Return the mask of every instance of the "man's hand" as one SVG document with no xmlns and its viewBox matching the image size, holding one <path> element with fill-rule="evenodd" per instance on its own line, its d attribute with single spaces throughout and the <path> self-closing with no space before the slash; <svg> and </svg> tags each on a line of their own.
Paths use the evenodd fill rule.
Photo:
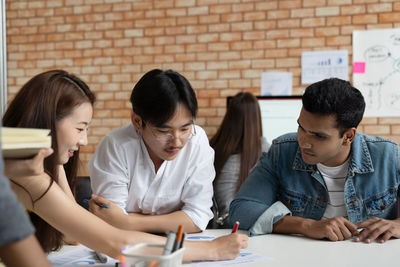
<svg viewBox="0 0 400 267">
<path fill-rule="evenodd" d="M 383 243 L 392 238 L 400 238 L 400 219 L 394 220 L 389 220 L 378 218 L 372 218 L 365 221 L 358 223 L 357 226 L 359 228 L 364 228 L 359 235 L 355 240 L 356 242 L 365 241 L 366 243 L 370 243 L 379 238 L 378 242 Z"/>
<path fill-rule="evenodd" d="M 111 201 L 104 198 L 100 196 L 93 194 L 92 193 L 92 197 L 89 203 L 89 211 L 110 224 L 119 227 L 119 222 L 123 221 L 123 216 L 127 216 L 120 207 L 119 207 Z"/>
<path fill-rule="evenodd" d="M 342 241 L 351 237 L 359 234 L 357 230 L 357 226 L 346 219 L 342 217 L 329 218 L 331 219 L 315 221 L 308 222 L 306 228 L 304 235 L 316 239 L 321 239 L 326 238 L 332 241 Z"/>
<path fill-rule="evenodd" d="M 23 177 L 35 176 L 40 175 L 44 173 L 44 168 L 43 163 L 44 159 L 53 153 L 53 151 L 50 147 L 46 149 L 41 149 L 35 157 L 28 159 L 5 159 L 5 175 L 13 180 Z"/>
</svg>

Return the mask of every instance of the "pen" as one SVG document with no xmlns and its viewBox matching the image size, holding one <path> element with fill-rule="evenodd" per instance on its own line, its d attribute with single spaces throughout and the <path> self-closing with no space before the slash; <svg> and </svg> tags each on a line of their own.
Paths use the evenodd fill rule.
<svg viewBox="0 0 400 267">
<path fill-rule="evenodd" d="M 176 237 L 176 233 L 174 231 L 170 231 L 168 235 L 166 243 L 164 248 L 163 255 L 167 255 L 171 253 L 173 249 Z"/>
<path fill-rule="evenodd" d="M 183 225 L 179 225 L 177 233 L 177 235 L 173 249 L 173 253 L 174 252 L 180 248 L 182 240 L 183 229 Z"/>
<path fill-rule="evenodd" d="M 120 262 L 122 267 L 125 267 L 125 257 L 122 255 L 119 256 L 119 260 Z"/>
<path fill-rule="evenodd" d="M 94 252 L 94 253 L 98 259 L 101 263 L 106 263 L 108 259 L 106 258 L 108 257 L 103 254 L 99 252 L 95 251 Z"/>
<path fill-rule="evenodd" d="M 179 249 L 180 248 L 184 247 L 183 246 L 184 241 L 186 237 L 186 232 L 183 232 L 182 239 Z"/>
<path fill-rule="evenodd" d="M 103 204 L 101 203 L 95 202 L 96 205 L 102 208 L 104 208 L 108 209 L 109 208 L 108 205 Z M 83 203 L 88 204 L 89 200 L 90 199 L 85 199 L 84 198 Z"/>
<path fill-rule="evenodd" d="M 232 230 L 232 233 L 236 233 L 236 232 L 238 229 L 239 225 L 239 221 L 236 221 L 234 226 Z"/>
</svg>

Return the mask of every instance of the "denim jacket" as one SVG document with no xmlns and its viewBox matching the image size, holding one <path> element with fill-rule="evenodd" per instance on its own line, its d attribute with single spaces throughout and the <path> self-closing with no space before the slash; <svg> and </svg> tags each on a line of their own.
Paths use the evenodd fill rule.
<svg viewBox="0 0 400 267">
<path fill-rule="evenodd" d="M 250 230 L 250 234 L 263 234 L 272 232 L 273 224 L 286 215 L 291 215 L 318 220 L 322 218 L 328 202 L 328 193 L 324 180 L 315 165 L 308 165 L 303 161 L 297 140 L 297 134 L 291 133 L 275 139 L 268 153 L 263 153 L 231 204 L 229 212 L 230 222 L 240 221 L 240 228 Z M 399 211 L 398 198 L 399 194 L 400 174 L 399 146 L 395 143 L 382 138 L 357 133 L 352 143 L 349 168 L 345 183 L 344 194 L 348 217 L 351 222 L 357 223 L 373 217 L 378 217 L 388 219 L 397 219 Z"/>
</svg>

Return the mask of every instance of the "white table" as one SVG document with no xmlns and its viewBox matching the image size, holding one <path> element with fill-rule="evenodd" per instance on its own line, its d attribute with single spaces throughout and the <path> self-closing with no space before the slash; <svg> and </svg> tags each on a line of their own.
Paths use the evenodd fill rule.
<svg viewBox="0 0 400 267">
<path fill-rule="evenodd" d="M 239 266 L 266 267 L 264 266 L 291 267 L 303 266 L 310 267 L 342 267 L 346 266 L 357 267 L 389 267 L 400 266 L 400 239 L 392 239 L 383 244 L 377 243 L 373 243 L 369 244 L 356 242 L 350 240 L 334 242 L 329 241 L 315 240 L 300 236 L 296 236 L 273 234 L 249 237 L 248 250 L 255 253 L 273 258 L 273 261 L 248 264 L 240 264 L 234 266 Z M 218 236 L 229 233 L 229 230 L 207 230 L 201 235 Z M 185 264 L 185 266 L 190 266 L 190 264 Z"/>
<path fill-rule="evenodd" d="M 315 240 L 300 236 L 296 236 L 272 234 L 249 237 L 247 250 L 254 253 L 270 257 L 273 261 L 251 263 L 234 265 L 234 266 L 269 267 L 322 267 L 391 267 L 400 266 L 400 239 L 392 239 L 383 244 L 377 243 L 370 244 L 354 242 L 350 240 L 336 242 Z M 202 233 L 188 235 L 191 236 L 214 236 L 216 237 L 230 233 L 230 230 L 213 230 L 209 229 Z M 56 253 L 62 253 L 74 248 L 73 246 L 64 246 L 62 250 Z M 185 266 L 193 266 L 193 264 L 182 264 Z"/>
</svg>

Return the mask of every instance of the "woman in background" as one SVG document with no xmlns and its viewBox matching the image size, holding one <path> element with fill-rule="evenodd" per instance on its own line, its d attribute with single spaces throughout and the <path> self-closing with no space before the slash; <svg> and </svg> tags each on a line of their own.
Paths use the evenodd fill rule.
<svg viewBox="0 0 400 267">
<path fill-rule="evenodd" d="M 36 234 L 45 252 L 56 250 L 63 245 L 65 240 L 72 240 L 80 242 L 86 246 L 115 258 L 119 256 L 121 247 L 130 244 L 143 242 L 150 243 L 165 243 L 165 238 L 137 231 L 125 231 L 114 227 L 92 214 L 77 204 L 71 191 L 77 174 L 77 168 L 79 160 L 79 147 L 87 144 L 87 130 L 92 118 L 95 97 L 84 82 L 75 76 L 61 70 L 55 70 L 42 73 L 34 77 L 23 86 L 10 104 L 3 118 L 3 126 L 14 127 L 42 128 L 51 130 L 53 154 L 47 150 L 41 150 L 37 156 L 32 159 L 22 160 L 6 160 L 6 174 L 12 182 L 13 189 L 27 210 L 32 211 L 32 220 L 36 228 Z M 211 260 L 231 259 L 237 256 L 241 247 L 247 247 L 247 235 L 232 234 L 214 240 L 210 242 L 185 242 L 184 260 L 206 259 Z M 35 175 L 28 175 L 21 171 L 21 164 L 37 167 L 32 171 Z M 40 165 L 43 156 L 48 156 Z"/>
<path fill-rule="evenodd" d="M 256 163 L 261 153 L 268 151 L 269 145 L 266 140 L 262 135 L 261 115 L 259 106 L 256 97 L 250 93 L 246 92 L 242 92 L 234 96 L 228 104 L 227 110 L 221 125 L 213 138 L 209 141 L 215 152 L 214 166 L 216 171 L 216 177 L 214 181 L 214 197 L 217 215 L 214 221 L 221 226 L 226 227 L 230 204 L 238 190 L 247 177 L 251 169 Z"/>
</svg>

